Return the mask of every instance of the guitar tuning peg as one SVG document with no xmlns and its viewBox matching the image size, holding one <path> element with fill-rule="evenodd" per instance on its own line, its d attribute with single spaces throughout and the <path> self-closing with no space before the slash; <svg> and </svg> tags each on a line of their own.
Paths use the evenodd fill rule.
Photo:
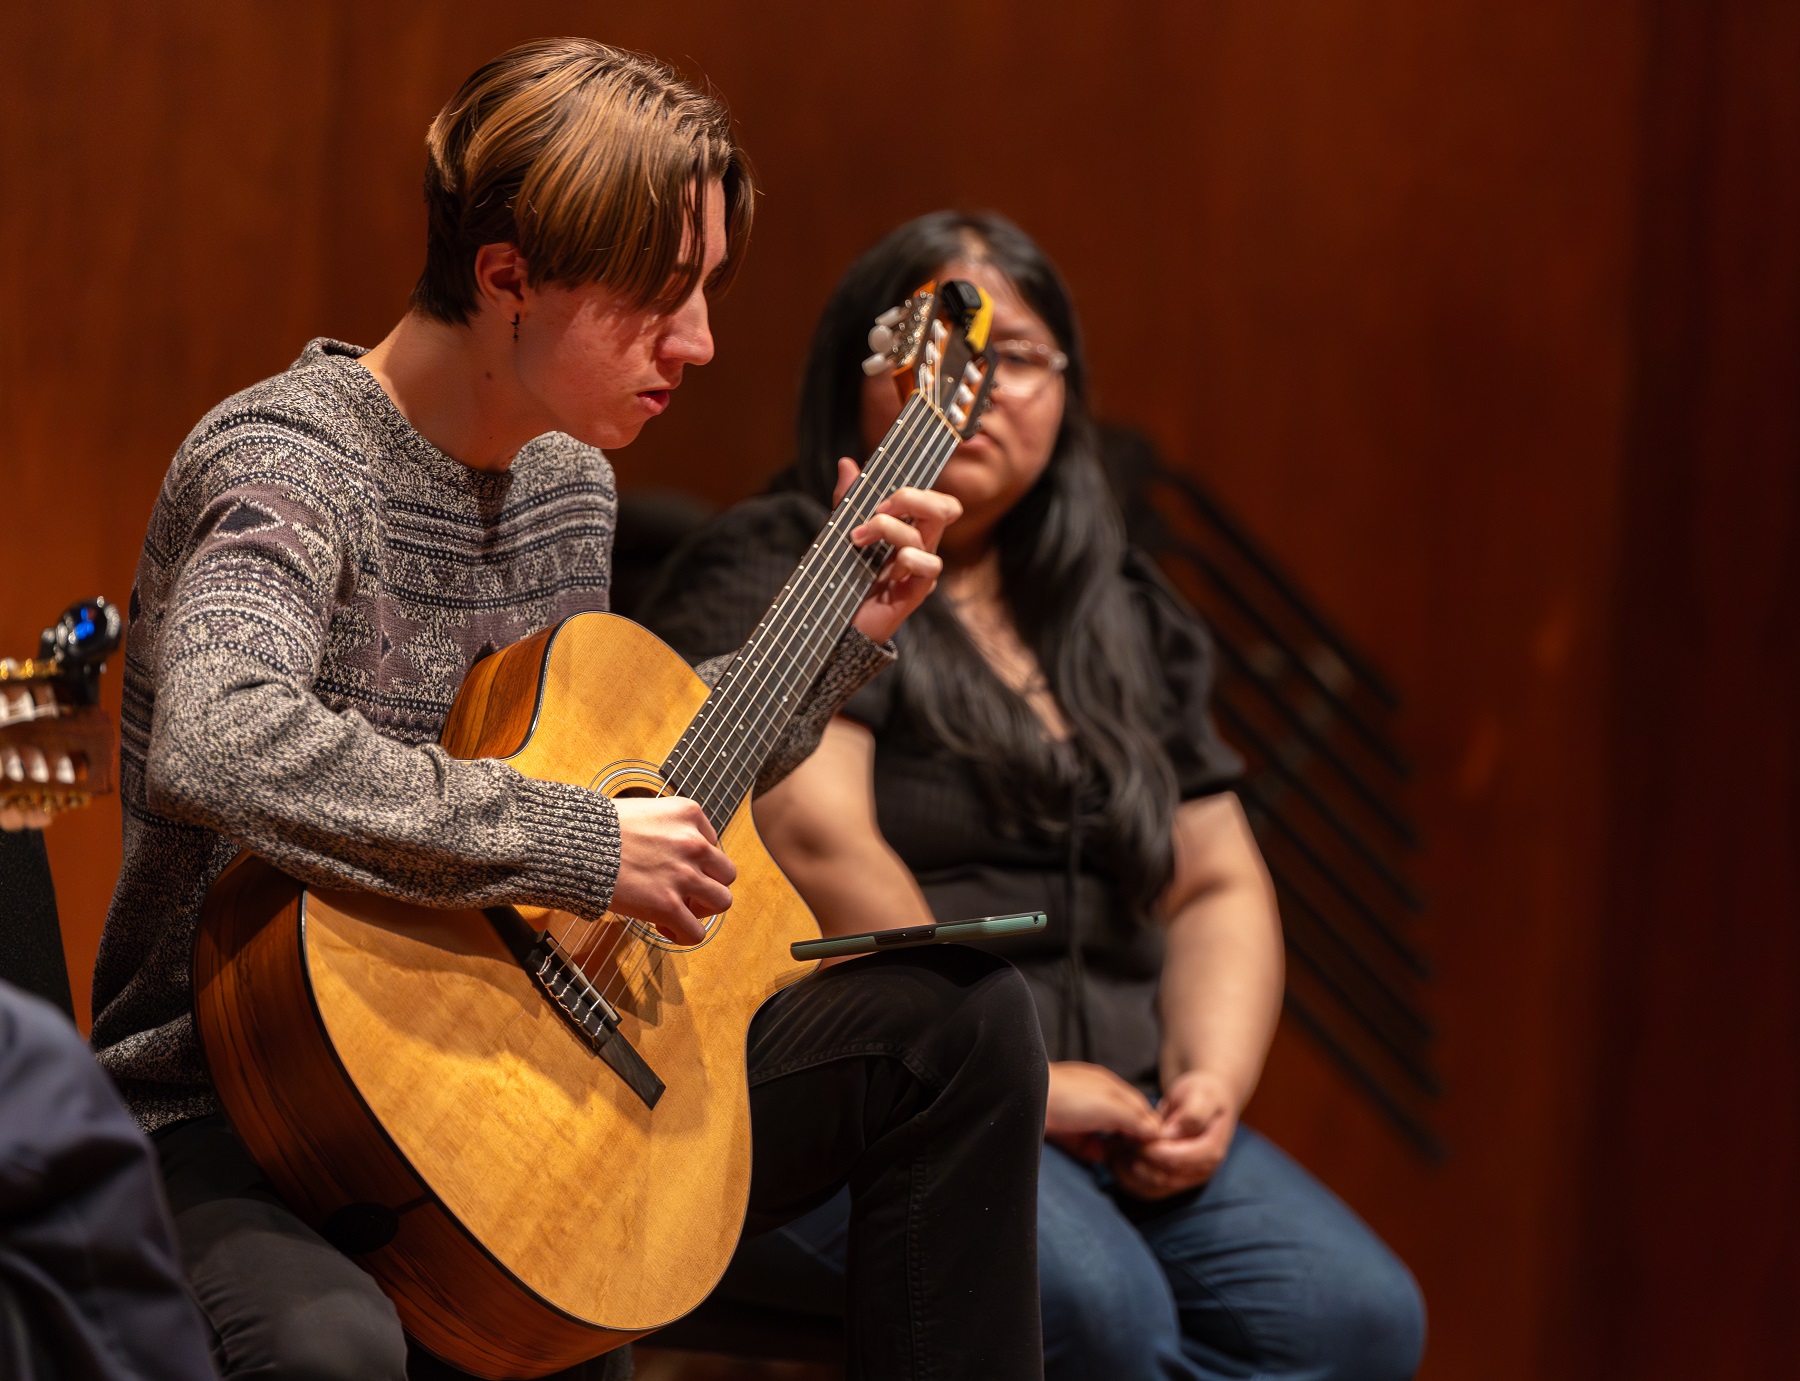
<svg viewBox="0 0 1800 1381">
<path fill-rule="evenodd" d="M 0 774 L 10 781 L 19 782 L 24 780 L 25 772 L 23 761 L 17 749 L 9 747 L 0 750 Z"/>
<path fill-rule="evenodd" d="M 876 324 L 882 327 L 891 328 L 898 324 L 905 316 L 905 307 L 897 306 L 880 313 L 875 319 Z"/>
<path fill-rule="evenodd" d="M 862 362 L 862 370 L 866 376 L 873 377 L 887 371 L 892 367 L 889 357 L 884 353 L 878 353 L 870 356 Z"/>
<path fill-rule="evenodd" d="M 940 319 L 932 323 L 930 334 L 931 342 L 941 349 L 948 336 L 948 329 Z"/>
<path fill-rule="evenodd" d="M 69 786 L 76 784 L 77 776 L 75 765 L 70 755 L 65 753 L 58 755 L 53 766 L 51 775 L 58 785 Z"/>
<path fill-rule="evenodd" d="M 966 424 L 967 414 L 962 408 L 954 404 L 946 410 L 946 416 L 951 425 L 959 430 Z"/>
<path fill-rule="evenodd" d="M 26 777 L 33 782 L 40 784 L 48 783 L 50 779 L 50 768 L 43 752 L 36 747 L 28 746 L 21 750 L 22 765 Z"/>
<path fill-rule="evenodd" d="M 894 334 L 891 328 L 878 323 L 868 333 L 867 342 L 870 349 L 877 353 L 885 355 L 891 351 L 894 341 Z"/>
</svg>

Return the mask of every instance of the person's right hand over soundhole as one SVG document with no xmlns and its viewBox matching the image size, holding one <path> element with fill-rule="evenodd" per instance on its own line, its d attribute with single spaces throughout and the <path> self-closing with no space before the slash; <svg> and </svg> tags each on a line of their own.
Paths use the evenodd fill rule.
<svg viewBox="0 0 1800 1381">
<path fill-rule="evenodd" d="M 615 800 L 620 830 L 620 861 L 612 901 L 612 911 L 652 925 L 670 940 L 683 944 L 698 944 L 704 937 L 705 921 L 729 909 L 733 901 L 729 887 L 736 880 L 737 868 L 719 846 L 718 835 L 699 804 L 681 797 L 627 798 Z"/>
</svg>

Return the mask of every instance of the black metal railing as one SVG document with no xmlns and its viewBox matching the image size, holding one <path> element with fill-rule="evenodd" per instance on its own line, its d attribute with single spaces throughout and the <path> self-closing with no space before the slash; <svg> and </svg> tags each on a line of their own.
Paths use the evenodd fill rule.
<svg viewBox="0 0 1800 1381">
<path fill-rule="evenodd" d="M 1423 999 L 1431 971 L 1420 933 L 1424 902 L 1407 875 L 1420 840 L 1400 801 L 1410 769 L 1392 731 L 1401 699 L 1386 679 L 1200 482 L 1164 464 L 1142 436 L 1103 426 L 1101 448 L 1133 542 L 1150 553 L 1207 622 L 1219 651 L 1214 707 L 1221 730 L 1247 761 L 1240 795 L 1267 859 L 1281 902 L 1288 953 L 1287 1011 L 1404 1136 L 1427 1157 L 1441 1160 L 1446 1150 L 1432 1125 L 1440 1084 L 1432 1064 L 1434 1031 Z"/>
</svg>

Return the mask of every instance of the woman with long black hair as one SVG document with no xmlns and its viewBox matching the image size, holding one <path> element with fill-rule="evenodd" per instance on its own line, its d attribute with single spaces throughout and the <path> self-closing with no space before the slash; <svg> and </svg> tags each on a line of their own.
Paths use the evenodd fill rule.
<svg viewBox="0 0 1800 1381">
<path fill-rule="evenodd" d="M 960 500 L 965 514 L 943 537 L 944 579 L 900 635 L 901 660 L 845 706 L 815 756 L 756 804 L 758 828 L 829 934 L 1041 908 L 1052 918 L 1043 936 L 995 944 L 1028 978 L 1053 1064 L 1038 1206 L 1046 1370 L 1050 1378 L 1300 1377 L 1387 1381 L 1412 1375 L 1423 1344 L 1423 1305 L 1407 1270 L 1343 1204 L 1238 1117 L 1255 1087 L 1279 1012 L 1284 971 L 1279 921 L 1267 872 L 1231 785 L 1241 765 L 1215 732 L 1209 710 L 1213 652 L 1205 629 L 1144 556 L 1129 549 L 1099 462 L 1074 309 L 1056 270 L 1027 235 L 1001 217 L 943 212 L 900 226 L 846 273 L 818 324 L 802 391 L 795 462 L 767 494 L 726 513 L 673 556 L 644 618 L 688 656 L 701 659 L 736 647 L 822 523 L 849 456 L 867 455 L 898 413 L 892 382 L 860 372 L 870 322 L 927 278 L 968 277 L 994 298 L 998 374 L 980 433 L 954 454 L 937 486 Z M 847 1208 L 837 1200 L 746 1247 L 722 1288 L 740 1300 L 829 1310 L 845 1257 Z"/>
</svg>

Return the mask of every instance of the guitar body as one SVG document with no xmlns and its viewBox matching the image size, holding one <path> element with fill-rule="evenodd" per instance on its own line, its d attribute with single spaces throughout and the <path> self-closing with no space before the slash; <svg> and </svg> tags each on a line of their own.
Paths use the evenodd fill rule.
<svg viewBox="0 0 1800 1381">
<path fill-rule="evenodd" d="M 749 1190 L 751 1136 L 744 1049 L 751 1016 L 775 992 L 811 971 L 789 958 L 788 945 L 820 931 L 759 840 L 743 802 L 720 835 L 738 870 L 733 907 L 694 948 L 676 948 L 613 916 L 591 925 L 557 913 L 519 910 L 526 925 L 602 956 L 583 966 L 617 1008 L 618 1030 L 666 1086 L 653 1106 L 608 1065 L 548 996 L 488 913 L 425 909 L 365 894 L 311 889 L 250 858 L 216 883 L 204 911 L 195 956 L 196 1020 L 221 1100 L 248 1149 L 292 1207 L 373 1273 L 416 1340 L 450 1363 L 485 1377 L 540 1376 L 608 1350 L 680 1317 L 710 1293 L 738 1242 Z M 674 652 L 641 628 L 607 614 L 583 614 L 489 657 L 470 672 L 442 737 L 456 757 L 501 757 L 526 775 L 623 794 L 656 790 L 655 773 L 707 697 L 706 687 Z M 602 957 L 625 934 L 617 959 Z"/>
</svg>

